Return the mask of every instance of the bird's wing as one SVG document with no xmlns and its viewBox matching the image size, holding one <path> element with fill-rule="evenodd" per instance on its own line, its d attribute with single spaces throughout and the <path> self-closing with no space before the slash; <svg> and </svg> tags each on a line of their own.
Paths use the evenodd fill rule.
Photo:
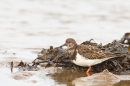
<svg viewBox="0 0 130 86">
<path fill-rule="evenodd" d="M 110 52 L 105 52 L 96 47 L 92 46 L 83 45 L 79 45 L 77 51 L 78 49 L 78 53 L 83 56 L 89 59 L 99 59 L 106 58 L 110 57 L 114 55 L 114 53 Z"/>
</svg>

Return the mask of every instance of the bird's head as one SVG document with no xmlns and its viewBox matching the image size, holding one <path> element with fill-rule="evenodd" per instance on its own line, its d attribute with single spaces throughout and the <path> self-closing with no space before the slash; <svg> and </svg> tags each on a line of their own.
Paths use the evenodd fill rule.
<svg viewBox="0 0 130 86">
<path fill-rule="evenodd" d="M 76 41 L 72 38 L 68 38 L 67 40 L 66 38 L 65 44 L 61 45 L 64 46 L 66 46 L 68 50 L 69 49 L 75 47 L 77 45 Z"/>
</svg>

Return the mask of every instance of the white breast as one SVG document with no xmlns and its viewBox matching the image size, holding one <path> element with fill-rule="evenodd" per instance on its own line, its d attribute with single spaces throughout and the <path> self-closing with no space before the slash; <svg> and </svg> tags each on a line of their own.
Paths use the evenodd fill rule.
<svg viewBox="0 0 130 86">
<path fill-rule="evenodd" d="M 113 57 L 108 58 L 98 59 L 88 59 L 84 57 L 77 53 L 76 60 L 72 60 L 73 63 L 77 65 L 87 67 L 85 66 L 90 66 L 98 64 L 102 62 L 111 58 Z"/>
</svg>

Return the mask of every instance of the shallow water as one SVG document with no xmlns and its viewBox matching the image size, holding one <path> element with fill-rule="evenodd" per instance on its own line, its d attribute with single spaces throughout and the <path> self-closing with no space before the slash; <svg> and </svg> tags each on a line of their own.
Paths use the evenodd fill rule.
<svg viewBox="0 0 130 86">
<path fill-rule="evenodd" d="M 115 39 L 119 40 L 123 35 L 125 32 L 129 32 L 130 28 L 130 23 L 129 25 L 130 17 L 130 1 L 128 0 L 97 0 L 99 1 L 93 0 L 64 0 L 66 1 L 60 0 L 0 0 L 0 55 L 0 64 L 1 62 L 0 71 L 1 76 L 0 80 L 0 84 L 4 85 L 5 86 L 10 86 L 10 84 L 14 86 L 19 86 L 24 84 L 24 86 L 30 85 L 33 86 L 43 86 L 43 84 L 50 86 L 57 86 L 66 85 L 68 84 L 57 81 L 51 76 L 46 76 L 47 73 L 48 75 L 48 70 L 44 69 L 42 74 L 42 72 L 37 72 L 31 78 L 23 80 L 16 80 L 11 77 L 12 74 L 10 73 L 8 62 L 14 61 L 18 62 L 22 60 L 27 62 L 31 62 L 33 59 L 37 57 L 37 53 L 43 48 L 47 48 L 51 45 L 55 46 L 53 47 L 59 46 L 64 43 L 65 39 L 69 37 L 75 38 L 78 44 L 82 42 L 90 39 L 93 38 L 96 42 L 105 44 L 114 40 Z M 35 84 L 30 81 L 31 80 L 36 80 Z M 125 84 L 124 80 L 123 82 L 122 80 L 121 84 Z M 18 71 L 19 70 L 15 69 L 14 73 Z M 82 75 L 80 76 L 75 76 L 77 77 L 81 77 Z M 69 80 L 70 84 L 72 80 Z M 125 81 L 128 83 L 129 85 L 129 81 Z M 119 84 L 118 84 L 114 86 L 119 86 Z"/>
</svg>

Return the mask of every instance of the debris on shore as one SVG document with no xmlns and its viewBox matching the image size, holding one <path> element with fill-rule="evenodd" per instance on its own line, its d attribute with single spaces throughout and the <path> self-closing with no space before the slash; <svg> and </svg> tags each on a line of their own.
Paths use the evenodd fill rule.
<svg viewBox="0 0 130 86">
<path fill-rule="evenodd" d="M 130 63 L 130 33 L 125 33 L 124 35 L 119 41 L 115 40 L 112 42 L 105 45 L 100 44 L 96 43 L 93 39 L 88 40 L 90 41 L 86 41 L 80 44 L 83 45 L 87 45 L 94 46 L 104 51 L 108 51 L 116 53 L 118 57 L 117 58 L 113 58 L 96 65 L 93 66 L 92 69 L 93 72 L 100 72 L 104 70 L 104 69 L 108 69 L 110 72 L 118 74 L 122 74 L 120 73 L 123 72 L 130 70 L 130 65 L 129 67 Z M 38 69 L 37 65 L 38 66 L 43 66 L 40 64 L 44 64 L 45 69 L 47 67 L 61 67 L 63 68 L 77 70 L 86 71 L 87 67 L 81 67 L 74 64 L 73 64 L 69 58 L 69 54 L 67 50 L 62 48 L 61 46 L 53 48 L 53 46 L 49 46 L 51 47 L 49 49 L 45 49 L 43 48 L 40 53 L 39 53 L 37 58 L 30 64 L 32 65 L 28 64 L 25 64 L 25 63 L 21 61 L 19 65 L 18 66 L 20 69 L 21 70 L 25 71 L 26 70 L 30 71 L 33 70 L 37 71 Z"/>
</svg>

